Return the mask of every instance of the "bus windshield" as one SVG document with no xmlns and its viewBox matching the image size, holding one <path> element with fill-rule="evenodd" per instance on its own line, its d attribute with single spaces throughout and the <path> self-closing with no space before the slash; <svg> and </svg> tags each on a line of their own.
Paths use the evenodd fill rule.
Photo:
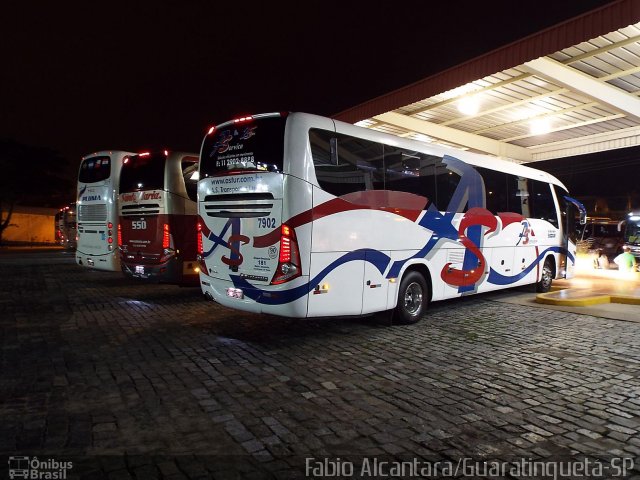
<svg viewBox="0 0 640 480">
<path fill-rule="evenodd" d="M 624 239 L 625 243 L 633 245 L 640 245 L 640 215 L 635 215 L 628 218 L 625 230 Z"/>
<path fill-rule="evenodd" d="M 164 174 L 166 157 L 164 153 L 146 155 L 146 154 L 132 156 L 125 160 L 122 167 L 120 179 L 120 193 L 148 190 L 164 189 Z"/>
<path fill-rule="evenodd" d="M 597 221 L 592 223 L 588 222 L 585 226 L 583 236 L 585 238 L 592 237 L 599 238 L 614 237 L 618 237 L 620 234 L 617 227 L 617 223 L 609 222 L 611 223 L 602 223 Z"/>
<path fill-rule="evenodd" d="M 111 171 L 111 161 L 109 156 L 98 156 L 85 159 L 82 163 L 80 168 L 78 180 L 83 183 L 94 183 L 106 180 L 110 177 Z"/>
<path fill-rule="evenodd" d="M 286 118 L 278 117 L 268 117 L 246 121 L 238 124 L 234 123 L 224 125 L 205 138 L 201 155 L 200 172 L 200 178 L 212 176 L 259 171 L 274 172 L 282 172 L 283 168 L 284 134 Z"/>
</svg>

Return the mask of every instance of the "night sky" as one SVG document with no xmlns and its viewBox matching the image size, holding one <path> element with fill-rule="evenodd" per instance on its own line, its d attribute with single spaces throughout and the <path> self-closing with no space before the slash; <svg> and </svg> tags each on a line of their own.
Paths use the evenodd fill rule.
<svg viewBox="0 0 640 480">
<path fill-rule="evenodd" d="M 207 127 L 244 114 L 272 111 L 302 111 L 329 116 L 349 107 L 398 88 L 609 2 L 601 0 L 541 0 L 524 4 L 512 1 L 404 2 L 326 2 L 230 2 L 208 1 L 180 2 L 89 2 L 77 10 L 60 2 L 12 2 L 3 6 L 0 84 L 2 95 L 0 114 L 0 138 L 10 138 L 29 145 L 52 147 L 61 153 L 75 170 L 81 156 L 102 149 L 144 150 L 164 148 L 197 152 Z"/>
</svg>

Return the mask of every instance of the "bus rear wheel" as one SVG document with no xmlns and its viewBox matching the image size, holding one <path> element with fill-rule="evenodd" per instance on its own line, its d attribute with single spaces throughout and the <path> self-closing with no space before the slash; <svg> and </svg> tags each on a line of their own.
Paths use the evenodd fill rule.
<svg viewBox="0 0 640 480">
<path fill-rule="evenodd" d="M 398 301 L 394 313 L 394 319 L 395 323 L 404 324 L 413 324 L 417 322 L 425 315 L 430 295 L 427 283 L 422 275 L 415 271 L 409 271 L 403 278 L 400 284 L 398 295 Z"/>
<path fill-rule="evenodd" d="M 542 271 L 542 275 L 540 281 L 536 283 L 536 288 L 537 292 L 541 293 L 545 293 L 549 291 L 551 287 L 552 281 L 554 276 L 553 267 L 551 260 L 547 258 L 544 263 Z"/>
</svg>

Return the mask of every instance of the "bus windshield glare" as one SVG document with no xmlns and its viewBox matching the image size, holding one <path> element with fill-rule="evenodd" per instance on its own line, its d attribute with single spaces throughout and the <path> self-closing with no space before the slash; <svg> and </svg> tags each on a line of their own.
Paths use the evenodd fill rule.
<svg viewBox="0 0 640 480">
<path fill-rule="evenodd" d="M 205 139 L 202 151 L 200 169 L 200 178 L 222 175 L 260 171 L 281 173 L 283 169 L 284 134 L 286 118 L 278 117 L 267 117 L 239 123 L 223 124 Z"/>
</svg>

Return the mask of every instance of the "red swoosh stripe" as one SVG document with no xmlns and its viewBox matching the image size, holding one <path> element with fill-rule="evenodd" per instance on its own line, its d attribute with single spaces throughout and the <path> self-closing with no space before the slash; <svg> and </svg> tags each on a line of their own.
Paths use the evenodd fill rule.
<svg viewBox="0 0 640 480">
<path fill-rule="evenodd" d="M 298 227 L 321 218 L 346 211 L 359 210 L 377 210 L 386 211 L 403 217 L 415 222 L 423 210 L 403 209 L 391 207 L 374 207 L 366 205 L 362 205 L 349 202 L 340 198 L 335 198 L 306 211 L 292 217 L 285 223 L 294 229 Z M 263 248 L 274 244 L 280 239 L 280 227 L 264 235 L 254 237 L 253 246 L 257 248 Z"/>
</svg>

